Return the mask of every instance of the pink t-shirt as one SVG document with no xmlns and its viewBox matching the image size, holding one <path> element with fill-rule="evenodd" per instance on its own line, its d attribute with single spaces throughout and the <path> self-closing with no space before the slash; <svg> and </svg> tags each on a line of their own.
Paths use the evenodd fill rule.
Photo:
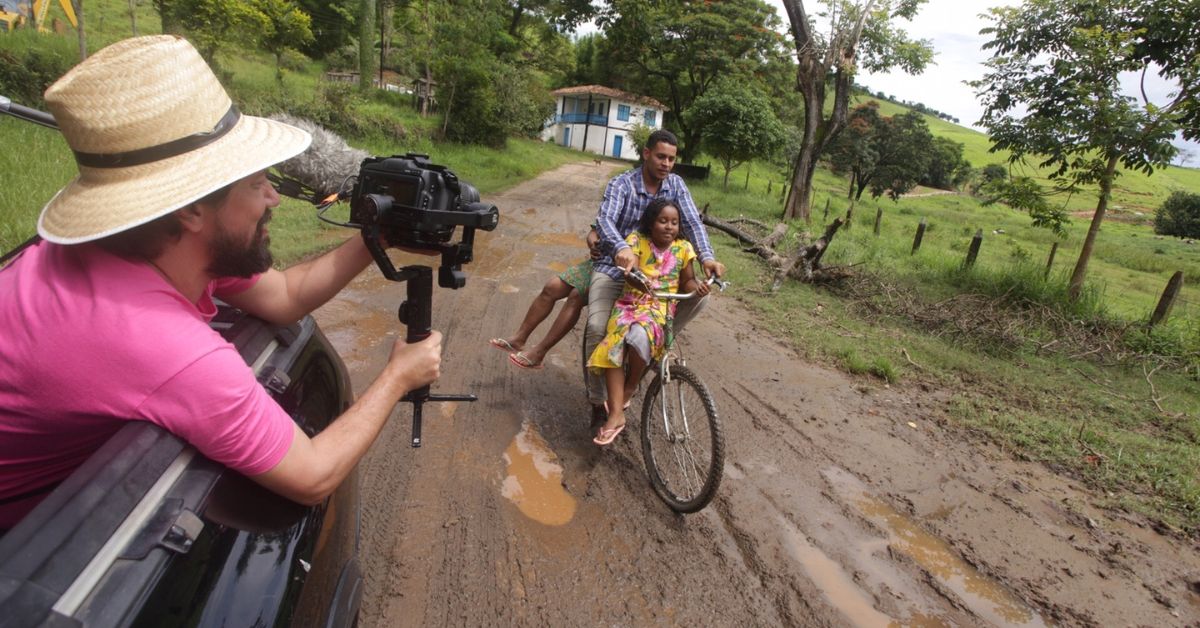
<svg viewBox="0 0 1200 628">
<path fill-rule="evenodd" d="M 91 244 L 63 246 L 43 242 L 26 250 L 0 273 L 0 528 L 10 527 L 47 494 L 37 489 L 64 479 L 129 419 L 146 420 L 162 426 L 196 447 L 202 454 L 249 476 L 271 470 L 285 456 L 293 437 L 293 422 L 261 386 L 236 349 L 206 324 L 216 313 L 212 295 L 235 294 L 253 286 L 257 278 L 212 281 L 198 303 L 189 302 L 148 264 L 123 259 Z"/>
</svg>

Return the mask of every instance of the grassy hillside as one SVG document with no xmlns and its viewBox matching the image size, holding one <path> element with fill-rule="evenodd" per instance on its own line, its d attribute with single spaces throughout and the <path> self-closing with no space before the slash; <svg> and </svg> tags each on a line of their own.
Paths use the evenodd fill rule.
<svg viewBox="0 0 1200 628">
<path fill-rule="evenodd" d="M 1200 191 L 1200 169 L 1169 166 L 1149 176 L 1136 172 L 1123 171 L 1114 185 L 1112 203 L 1109 208 L 1114 218 L 1135 220 L 1152 217 L 1155 210 L 1173 191 Z M 1008 151 L 992 153 L 990 140 L 985 134 L 926 114 L 926 119 L 934 135 L 948 138 L 964 144 L 964 157 L 977 169 L 992 163 L 1007 164 Z M 1092 212 L 1096 206 L 1098 190 L 1094 187 L 1071 198 L 1062 197 L 1061 201 L 1070 212 Z M 860 95 L 854 101 L 855 105 L 871 100 L 879 102 L 881 115 L 890 116 L 906 113 L 908 109 L 900 105 Z M 1048 184 L 1041 169 L 1036 168 L 1036 161 L 1028 164 L 1012 166 L 1014 173 L 1033 176 Z"/>
</svg>

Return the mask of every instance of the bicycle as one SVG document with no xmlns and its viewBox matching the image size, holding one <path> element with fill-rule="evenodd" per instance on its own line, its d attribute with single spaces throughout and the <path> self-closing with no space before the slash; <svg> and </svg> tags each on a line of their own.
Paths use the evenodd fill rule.
<svg viewBox="0 0 1200 628">
<path fill-rule="evenodd" d="M 668 328 L 667 341 L 662 360 L 649 368 L 655 370 L 655 379 L 649 384 L 642 402 L 641 421 L 641 437 L 643 458 L 651 484 L 658 496 L 672 509 L 683 514 L 695 513 L 706 507 L 714 497 L 722 479 L 724 458 L 724 443 L 718 412 L 712 395 L 702 379 L 690 369 L 675 343 L 674 335 Z M 657 299 L 682 301 L 694 298 L 696 293 L 650 292 Z M 706 281 L 710 285 L 715 283 L 722 292 L 729 284 L 713 276 Z M 640 272 L 633 271 L 630 282 L 638 285 Z M 646 287 L 643 275 L 640 287 Z M 669 327 L 674 319 L 668 319 Z"/>
</svg>

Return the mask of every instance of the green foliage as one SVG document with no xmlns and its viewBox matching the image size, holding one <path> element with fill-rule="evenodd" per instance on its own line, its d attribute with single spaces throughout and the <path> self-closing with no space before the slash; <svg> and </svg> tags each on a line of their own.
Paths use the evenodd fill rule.
<svg viewBox="0 0 1200 628">
<path fill-rule="evenodd" d="M 1155 214 L 1154 223 L 1154 230 L 1156 234 L 1176 236 L 1182 238 L 1200 238 L 1200 194 L 1176 191 L 1159 207 Z"/>
<path fill-rule="evenodd" d="M 646 125 L 639 121 L 632 126 L 629 130 L 628 135 L 638 155 L 640 155 L 649 140 L 649 136 L 654 132 L 655 128 Z"/>
<path fill-rule="evenodd" d="M 356 60 L 357 58 L 357 40 L 355 36 L 357 21 L 358 3 L 354 0 L 296 0 L 298 7 L 311 18 L 312 39 L 299 49 L 312 58 L 322 58 L 347 46 L 354 46 Z M 347 68 L 356 67 L 356 62 L 339 67 Z"/>
<path fill-rule="evenodd" d="M 298 50 L 311 43 L 314 38 L 311 28 L 311 18 L 290 0 L 253 0 L 251 7 L 260 14 L 255 21 L 262 24 L 263 28 L 257 38 L 261 47 L 276 58 L 276 80 L 282 82 L 283 78 L 283 58 L 286 52 Z"/>
<path fill-rule="evenodd" d="M 162 5 L 164 23 L 178 24 L 205 59 L 220 77 L 224 74 L 217 62 L 216 56 L 222 45 L 232 40 L 239 40 L 239 35 L 259 33 L 267 28 L 266 17 L 250 4 L 239 0 L 174 0 Z"/>
<path fill-rule="evenodd" d="M 1029 212 L 1034 226 L 1049 229 L 1060 236 L 1065 235 L 1064 226 L 1070 219 L 1062 207 L 1051 205 L 1049 195 L 1039 183 L 1027 176 L 1019 176 L 1011 178 L 991 178 L 978 189 L 984 204 L 1003 203 L 1021 211 Z"/>
<path fill-rule="evenodd" d="M 756 73 L 766 68 L 773 59 L 782 59 L 781 36 L 776 31 L 779 22 L 774 10 L 762 0 L 659 2 L 651 0 L 613 0 L 596 21 L 605 32 L 604 57 L 613 68 L 613 76 L 623 78 L 624 82 L 616 86 L 654 97 L 670 106 L 668 126 L 679 134 L 681 162 L 689 163 L 700 150 L 702 128 L 691 120 L 688 113 L 694 101 L 704 95 L 718 77 L 757 83 Z"/>
<path fill-rule="evenodd" d="M 970 176 L 971 166 L 963 156 L 964 146 L 960 143 L 945 137 L 933 137 L 929 153 L 929 160 L 926 172 L 919 182 L 922 185 L 941 189 L 950 190 L 959 186 Z"/>
<path fill-rule="evenodd" d="M 855 107 L 848 116 L 846 127 L 829 148 L 830 165 L 834 173 L 849 176 L 849 186 L 848 198 L 859 198 L 869 182 L 880 156 L 877 149 L 876 136 L 882 123 L 877 102 L 869 101 Z"/>
<path fill-rule="evenodd" d="M 743 83 L 724 80 L 718 82 L 694 103 L 688 113 L 693 123 L 702 128 L 702 141 L 705 152 L 717 158 L 724 167 L 724 186 L 728 185 L 729 171 L 751 159 L 770 157 L 785 141 L 785 130 L 771 109 L 770 103 L 765 96 Z"/>
<path fill-rule="evenodd" d="M 961 159 L 962 145 L 947 139 L 936 145 L 923 115 L 913 111 L 890 117 L 880 117 L 878 103 L 870 101 L 853 109 L 847 119 L 847 127 L 830 146 L 830 160 L 835 173 L 850 175 L 849 198 L 860 199 L 864 190 L 870 187 L 873 197 L 878 198 L 886 191 L 894 201 L 922 181 L 930 178 L 931 165 L 937 156 L 939 175 L 952 178 L 960 176 L 965 163 Z"/>
</svg>

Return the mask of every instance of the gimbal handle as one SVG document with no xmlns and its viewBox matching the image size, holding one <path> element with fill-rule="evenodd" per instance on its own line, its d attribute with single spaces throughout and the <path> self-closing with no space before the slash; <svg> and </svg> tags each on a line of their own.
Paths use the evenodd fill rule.
<svg viewBox="0 0 1200 628">
<path fill-rule="evenodd" d="M 432 268 L 425 266 L 407 266 L 387 278 L 397 281 L 407 281 L 407 299 L 400 305 L 398 313 L 399 320 L 406 325 L 406 341 L 410 343 L 422 341 L 431 334 L 432 300 Z M 476 401 L 477 397 L 473 394 L 435 395 L 430 393 L 430 387 L 427 385 L 408 392 L 400 401 L 413 403 L 412 436 L 412 448 L 421 447 L 422 408 L 425 401 Z"/>
</svg>

